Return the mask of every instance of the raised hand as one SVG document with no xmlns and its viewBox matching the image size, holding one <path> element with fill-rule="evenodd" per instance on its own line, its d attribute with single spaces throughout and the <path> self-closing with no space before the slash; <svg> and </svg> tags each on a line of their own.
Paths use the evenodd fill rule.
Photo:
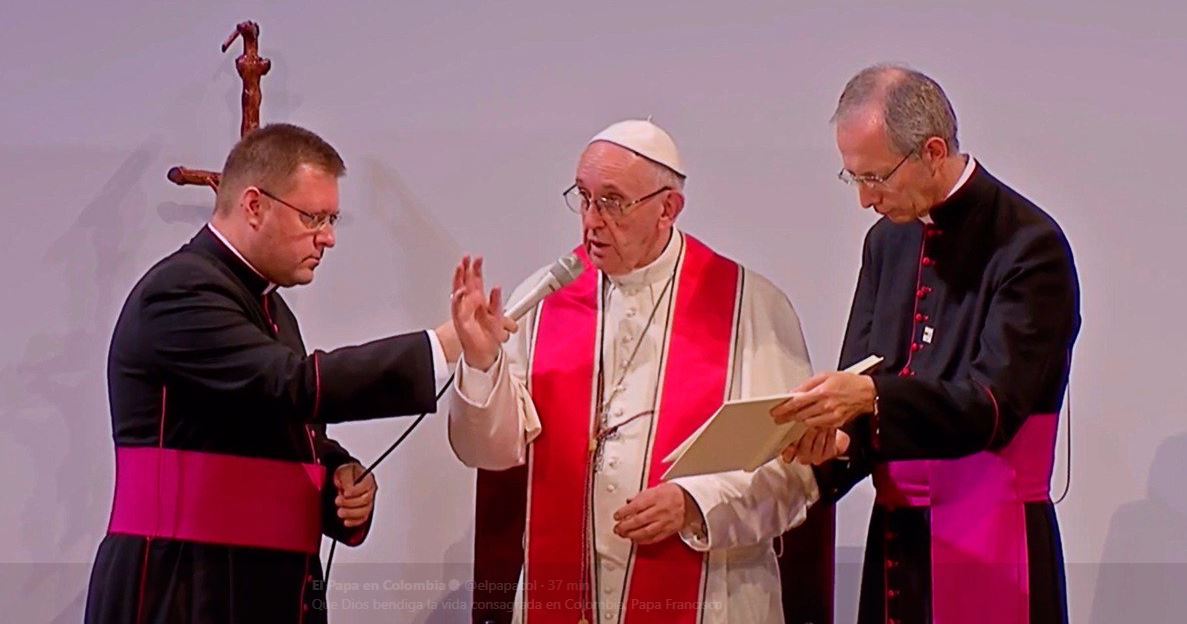
<svg viewBox="0 0 1187 624">
<path fill-rule="evenodd" d="M 453 280 L 453 292 L 451 302 L 452 321 L 466 361 L 469 365 L 482 370 L 488 370 L 496 362 L 501 346 L 518 327 L 514 321 L 502 314 L 502 290 L 497 287 L 486 295 L 482 270 L 483 259 L 465 256 L 455 269 Z"/>
</svg>

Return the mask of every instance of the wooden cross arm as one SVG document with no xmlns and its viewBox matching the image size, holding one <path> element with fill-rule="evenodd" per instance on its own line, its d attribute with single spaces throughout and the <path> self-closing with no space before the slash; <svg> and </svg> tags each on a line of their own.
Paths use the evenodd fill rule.
<svg viewBox="0 0 1187 624">
<path fill-rule="evenodd" d="M 191 185 L 204 186 L 208 186 L 217 192 L 219 181 L 221 177 L 219 173 L 210 171 L 185 168 L 180 166 L 175 166 L 168 171 L 167 176 L 169 180 L 180 186 Z"/>
</svg>

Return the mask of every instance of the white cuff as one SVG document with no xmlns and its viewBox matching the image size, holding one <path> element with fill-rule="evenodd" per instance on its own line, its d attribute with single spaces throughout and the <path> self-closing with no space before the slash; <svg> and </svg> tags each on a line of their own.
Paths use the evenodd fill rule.
<svg viewBox="0 0 1187 624">
<path fill-rule="evenodd" d="M 706 514 L 707 501 L 708 495 L 697 488 L 695 479 L 679 478 L 671 481 L 683 490 L 698 508 L 700 520 L 693 524 L 680 530 L 679 535 L 682 541 L 691 549 L 698 552 L 706 552 L 711 549 L 711 545 Z"/>
<path fill-rule="evenodd" d="M 698 552 L 708 552 L 710 548 L 706 526 L 703 521 L 699 520 L 695 523 L 680 530 L 679 535 L 682 541 L 691 549 Z"/>
<path fill-rule="evenodd" d="M 488 407 L 494 392 L 497 379 L 501 371 L 503 360 L 503 354 L 501 348 L 494 363 L 487 372 L 471 366 L 466 362 L 464 354 L 459 358 L 457 377 L 456 392 L 461 399 L 470 405 L 481 408 Z"/>
</svg>

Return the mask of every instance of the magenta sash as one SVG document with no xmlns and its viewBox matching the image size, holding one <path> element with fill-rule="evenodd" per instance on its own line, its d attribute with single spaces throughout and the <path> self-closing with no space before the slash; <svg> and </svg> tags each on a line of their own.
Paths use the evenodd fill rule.
<svg viewBox="0 0 1187 624">
<path fill-rule="evenodd" d="M 876 503 L 888 508 L 930 507 L 932 613 L 934 624 L 1025 624 L 1029 622 L 1029 585 L 1025 503 L 1048 501 L 1057 430 L 1057 414 L 1030 415 L 1008 445 L 997 451 L 985 451 L 956 460 L 917 460 L 892 462 L 875 467 Z"/>
<path fill-rule="evenodd" d="M 108 534 L 121 534 L 231 546 L 271 549 L 313 554 L 319 551 L 321 530 L 321 491 L 325 478 L 325 469 L 322 465 L 153 447 L 116 447 L 117 470 L 115 493 Z"/>
<path fill-rule="evenodd" d="M 596 337 L 600 302 L 597 272 L 589 269 L 577 281 L 545 300 L 540 312 L 532 371 L 532 396 L 543 426 L 539 437 L 531 444 L 524 597 L 528 623 L 576 622 L 592 598 L 581 583 L 583 525 L 586 521 L 583 490 L 590 459 L 590 443 L 595 421 L 594 397 Z M 740 266 L 716 254 L 691 237 L 685 236 L 686 246 L 676 288 L 667 355 L 648 466 L 647 487 L 659 485 L 663 471 L 662 459 L 720 407 L 726 396 Z M 656 545 L 635 547 L 629 584 L 623 599 L 623 621 L 632 624 L 650 622 L 697 622 L 706 560 L 674 536 Z M 578 251 L 588 268 L 588 258 Z"/>
</svg>

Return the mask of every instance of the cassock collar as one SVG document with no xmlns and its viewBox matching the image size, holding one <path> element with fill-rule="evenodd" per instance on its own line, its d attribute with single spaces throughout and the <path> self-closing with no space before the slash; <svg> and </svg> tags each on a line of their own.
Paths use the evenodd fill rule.
<svg viewBox="0 0 1187 624">
<path fill-rule="evenodd" d="M 608 276 L 609 280 L 615 287 L 629 290 L 662 283 L 671 276 L 679 258 L 683 234 L 673 227 L 672 233 L 664 250 L 653 262 L 624 275 L 614 276 Z"/>
<path fill-rule="evenodd" d="M 191 244 L 209 253 L 222 262 L 244 283 L 251 292 L 267 295 L 276 289 L 277 285 L 268 280 L 247 261 L 215 227 L 212 223 L 208 223 L 192 240 Z"/>
<path fill-rule="evenodd" d="M 968 155 L 968 159 L 962 174 L 945 199 L 930 210 L 929 214 L 920 219 L 925 224 L 930 225 L 934 224 L 943 227 L 947 225 L 953 225 L 964 217 L 973 202 L 969 201 L 975 194 L 974 189 L 985 175 L 984 169 L 977 163 L 972 155 Z"/>
</svg>

